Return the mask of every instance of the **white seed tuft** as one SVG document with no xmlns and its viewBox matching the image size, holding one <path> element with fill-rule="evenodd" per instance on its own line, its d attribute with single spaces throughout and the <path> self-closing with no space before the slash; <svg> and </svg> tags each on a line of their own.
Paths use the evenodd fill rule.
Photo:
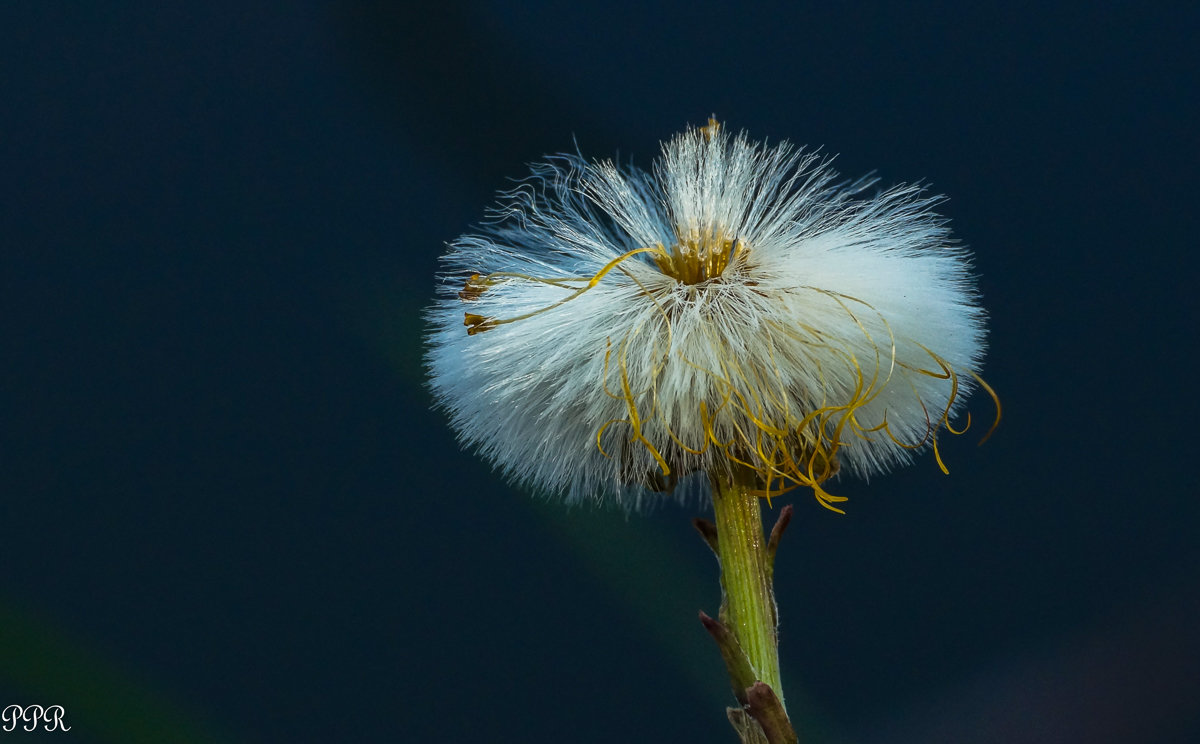
<svg viewBox="0 0 1200 744">
<path fill-rule="evenodd" d="M 874 181 L 839 182 L 828 161 L 784 143 L 769 148 L 710 124 L 668 141 L 651 173 L 567 155 L 550 158 L 500 200 L 489 224 L 450 243 L 431 321 L 427 359 L 433 393 L 461 439 L 517 482 L 573 500 L 612 499 L 633 508 L 693 473 L 726 474 L 734 467 L 755 470 L 765 496 L 797 485 L 810 486 L 825 506 L 839 500 L 820 485 L 840 471 L 866 477 L 905 462 L 935 441 L 976 381 L 984 350 L 984 322 L 965 249 L 957 245 L 934 208 L 941 199 L 909 184 L 874 193 Z"/>
</svg>

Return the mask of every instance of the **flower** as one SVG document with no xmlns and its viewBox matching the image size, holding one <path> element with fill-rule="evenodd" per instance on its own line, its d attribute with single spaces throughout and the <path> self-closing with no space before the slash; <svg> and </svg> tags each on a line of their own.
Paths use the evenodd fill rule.
<svg viewBox="0 0 1200 744">
<path fill-rule="evenodd" d="M 533 167 L 531 176 L 503 194 L 488 223 L 448 244 L 438 301 L 427 313 L 432 327 L 426 359 L 434 395 L 460 438 L 515 481 L 574 500 L 609 498 L 636 508 L 655 492 L 672 491 L 694 473 L 722 476 L 748 468 L 766 497 L 797 486 L 809 486 L 826 507 L 843 500 L 822 485 L 841 470 L 866 477 L 910 460 L 915 452 L 930 446 L 943 470 L 936 439 L 960 406 L 979 378 L 986 331 L 966 252 L 933 209 L 942 199 L 913 184 L 872 192 L 875 178 L 840 183 L 827 158 L 784 143 L 770 147 L 727 132 L 712 119 L 669 140 L 651 172 L 561 154 Z"/>
</svg>

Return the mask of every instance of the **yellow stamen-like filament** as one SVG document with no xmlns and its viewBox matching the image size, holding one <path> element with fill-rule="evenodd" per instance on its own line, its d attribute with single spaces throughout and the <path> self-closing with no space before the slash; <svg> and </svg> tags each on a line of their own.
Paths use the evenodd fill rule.
<svg viewBox="0 0 1200 744">
<path fill-rule="evenodd" d="M 465 313 L 464 318 L 464 324 L 467 328 L 468 335 L 471 335 L 488 330 L 495 327 L 495 320 L 475 313 Z"/>
<path fill-rule="evenodd" d="M 469 278 L 465 284 L 463 289 L 458 294 L 459 299 L 465 302 L 476 301 L 489 286 L 481 277 L 478 273 L 474 273 Z"/>
<path fill-rule="evenodd" d="M 566 288 L 574 290 L 569 295 L 549 305 L 534 311 L 510 318 L 499 319 L 466 312 L 464 325 L 468 326 L 468 334 L 472 335 L 498 326 L 523 320 L 553 309 L 575 299 L 598 284 L 611 270 L 630 257 L 643 253 L 657 253 L 662 251 L 661 245 L 631 250 L 613 259 L 589 279 L 548 279 L 514 273 L 502 272 L 491 274 L 480 279 L 478 273 L 471 276 L 463 293 L 471 289 L 470 298 L 476 300 L 485 288 L 509 280 L 522 280 Z M 569 283 L 578 281 L 587 282 L 581 287 L 575 288 Z M 483 287 L 476 291 L 473 287 Z"/>
</svg>

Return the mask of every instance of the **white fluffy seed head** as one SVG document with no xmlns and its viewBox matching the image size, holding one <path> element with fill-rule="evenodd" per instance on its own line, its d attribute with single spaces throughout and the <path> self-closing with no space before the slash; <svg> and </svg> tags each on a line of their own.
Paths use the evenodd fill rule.
<svg viewBox="0 0 1200 744">
<path fill-rule="evenodd" d="M 799 485 L 811 487 L 825 506 L 840 500 L 821 485 L 841 470 L 866 477 L 902 463 L 932 444 L 976 380 L 984 349 L 984 313 L 978 304 L 966 251 L 952 241 L 944 220 L 932 210 L 940 200 L 909 184 L 870 194 L 874 181 L 839 182 L 825 159 L 783 143 L 769 148 L 710 124 L 673 137 L 650 173 L 563 154 L 533 167 L 532 176 L 504 194 L 489 224 L 450 243 L 431 321 L 427 359 L 434 395 L 460 438 L 514 480 L 573 501 L 609 498 L 635 508 L 656 492 L 705 492 L 693 472 L 724 478 L 734 469 L 754 471 L 765 496 Z"/>
</svg>

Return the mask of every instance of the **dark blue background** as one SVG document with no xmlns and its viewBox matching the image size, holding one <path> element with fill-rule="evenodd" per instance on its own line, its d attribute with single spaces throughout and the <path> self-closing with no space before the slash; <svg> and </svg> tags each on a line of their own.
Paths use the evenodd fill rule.
<svg viewBox="0 0 1200 744">
<path fill-rule="evenodd" d="M 945 443 L 948 478 L 930 460 L 868 484 L 840 481 L 850 515 L 830 514 L 803 493 L 777 571 L 788 704 L 809 742 L 1186 742 L 1200 737 L 1200 515 L 1194 482 L 1197 188 L 1197 11 L 1020 3 L 960 9 L 818 3 L 741 9 L 715 3 L 498 3 L 246 2 L 4 3 L 0 23 L 0 704 L 64 704 L 74 742 L 540 741 L 732 741 L 721 709 L 729 697 L 719 658 L 694 615 L 717 607 L 716 566 L 677 505 L 634 517 L 543 502 L 512 490 L 457 445 L 423 386 L 420 309 L 429 302 L 441 245 L 480 218 L 494 191 L 544 153 L 572 149 L 649 164 L 661 139 L 712 114 L 755 137 L 825 146 L 848 176 L 876 169 L 885 183 L 923 179 L 953 198 L 943 208 L 973 250 L 992 327 L 986 374 L 1006 406 L 1002 427 L 982 449 L 969 437 Z"/>
</svg>

